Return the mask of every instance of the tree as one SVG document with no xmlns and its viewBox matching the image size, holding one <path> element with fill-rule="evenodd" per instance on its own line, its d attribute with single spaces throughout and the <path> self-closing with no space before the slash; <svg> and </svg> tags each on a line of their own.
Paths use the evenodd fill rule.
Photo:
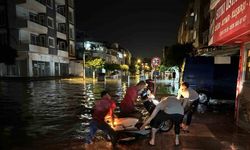
<svg viewBox="0 0 250 150">
<path fill-rule="evenodd" d="M 161 72 L 165 72 L 167 69 L 168 68 L 164 65 L 160 65 L 159 70 Z"/>
<path fill-rule="evenodd" d="M 87 59 L 85 63 L 86 67 L 88 67 L 92 69 L 93 69 L 93 78 L 94 80 L 95 76 L 96 69 L 103 68 L 104 64 L 104 60 L 100 59 L 102 58 L 96 57 L 92 57 L 94 58 Z"/>
<path fill-rule="evenodd" d="M 126 73 L 125 74 L 126 76 L 128 69 L 129 71 L 129 66 L 125 64 L 121 64 L 123 65 L 120 65 L 121 70 Z"/>
<path fill-rule="evenodd" d="M 193 43 L 188 43 L 184 44 L 176 44 L 171 46 L 166 53 L 165 59 L 166 58 L 165 62 L 164 62 L 166 66 L 170 67 L 172 66 L 176 66 L 181 67 L 182 64 L 184 60 L 187 56 L 190 56 L 194 49 L 193 45 L 191 44 Z"/>
<path fill-rule="evenodd" d="M 121 70 L 120 65 L 116 64 L 112 64 L 106 63 L 105 62 L 104 67 L 107 71 L 110 71 Z"/>
<path fill-rule="evenodd" d="M 136 74 L 136 69 L 137 71 L 135 64 L 131 64 L 129 67 L 129 72 L 134 75 Z"/>
</svg>

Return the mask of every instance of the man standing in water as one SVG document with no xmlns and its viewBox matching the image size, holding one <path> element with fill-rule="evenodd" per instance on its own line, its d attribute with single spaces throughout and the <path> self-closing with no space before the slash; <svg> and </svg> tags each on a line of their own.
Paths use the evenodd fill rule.
<svg viewBox="0 0 250 150">
<path fill-rule="evenodd" d="M 120 106 L 121 112 L 121 116 L 124 117 L 133 117 L 140 118 L 142 114 L 135 109 L 135 104 L 139 94 L 145 89 L 147 84 L 143 81 L 140 81 L 136 86 L 132 86 L 128 88 L 125 95 L 123 100 L 121 102 Z"/>
<path fill-rule="evenodd" d="M 93 115 L 93 119 L 90 124 L 89 131 L 89 132 L 87 135 L 85 143 L 88 144 L 94 143 L 92 141 L 92 140 L 94 137 L 97 130 L 99 129 L 103 131 L 109 136 L 110 136 L 113 147 L 116 143 L 116 134 L 114 130 L 105 122 L 105 116 L 109 114 L 113 123 L 114 118 L 113 117 L 113 112 L 116 107 L 116 106 L 115 102 L 111 99 L 111 97 L 107 91 L 103 91 L 102 93 L 101 91 L 101 100 L 97 101 L 95 105 Z"/>
</svg>

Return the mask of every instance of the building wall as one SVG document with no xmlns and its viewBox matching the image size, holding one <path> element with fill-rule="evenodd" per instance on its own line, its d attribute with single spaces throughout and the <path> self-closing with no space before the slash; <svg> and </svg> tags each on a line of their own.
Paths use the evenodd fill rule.
<svg viewBox="0 0 250 150">
<path fill-rule="evenodd" d="M 205 46 L 207 46 L 208 42 L 203 39 L 207 39 L 208 37 L 209 23 L 209 0 L 201 0 L 203 1 L 197 0 L 189 0 L 189 2 L 187 10 L 183 19 L 180 25 L 178 33 L 178 43 L 182 44 L 187 43 L 193 43 L 193 44 L 195 48 L 199 48 Z"/>
<path fill-rule="evenodd" d="M 80 62 L 70 61 L 69 65 L 70 71 L 68 72 L 72 75 L 79 76 L 83 76 L 83 64 Z"/>
</svg>

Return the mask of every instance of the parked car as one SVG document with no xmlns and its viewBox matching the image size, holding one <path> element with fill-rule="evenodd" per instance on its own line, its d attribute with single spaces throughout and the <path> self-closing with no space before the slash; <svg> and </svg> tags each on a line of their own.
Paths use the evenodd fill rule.
<svg viewBox="0 0 250 150">
<path fill-rule="evenodd" d="M 238 72 L 238 68 L 239 58 L 238 56 L 224 57 L 213 57 L 200 56 L 196 57 L 190 57 L 186 59 L 184 66 L 182 80 L 188 82 L 192 88 L 198 91 L 200 98 L 200 102 L 206 104 L 209 102 L 211 103 L 216 102 L 214 103 L 234 102 L 236 94 L 236 88 Z"/>
</svg>

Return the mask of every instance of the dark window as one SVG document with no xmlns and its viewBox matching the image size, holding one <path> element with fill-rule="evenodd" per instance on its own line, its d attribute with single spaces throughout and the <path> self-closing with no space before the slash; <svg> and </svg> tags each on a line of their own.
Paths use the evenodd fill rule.
<svg viewBox="0 0 250 150">
<path fill-rule="evenodd" d="M 66 49 L 66 43 L 63 41 L 59 41 L 59 50 L 61 50 L 65 51 Z"/>
<path fill-rule="evenodd" d="M 62 33 L 65 33 L 66 31 L 66 27 L 65 23 L 59 23 L 58 26 L 58 31 Z"/>
<path fill-rule="evenodd" d="M 44 14 L 40 14 L 38 15 L 39 19 L 39 23 L 42 25 L 45 25 L 45 15 Z"/>
<path fill-rule="evenodd" d="M 30 43 L 33 45 L 37 45 L 38 43 L 38 36 L 33 34 L 30 34 Z"/>
<path fill-rule="evenodd" d="M 39 35 L 39 45 L 45 47 L 46 47 L 46 35 Z"/>
<path fill-rule="evenodd" d="M 73 22 L 73 12 L 71 11 L 69 11 L 69 15 L 68 18 L 69 16 L 69 20 L 72 24 Z"/>
<path fill-rule="evenodd" d="M 71 55 L 75 54 L 74 53 L 74 48 L 73 44 L 70 44 L 69 49 L 70 56 Z"/>
<path fill-rule="evenodd" d="M 37 61 L 32 61 L 33 75 L 34 76 L 50 76 L 50 64 L 49 62 Z"/>
<path fill-rule="evenodd" d="M 68 3 L 70 7 L 74 7 L 73 0 L 68 0 Z"/>
<path fill-rule="evenodd" d="M 7 43 L 7 32 L 4 32 L 0 33 L 0 45 L 6 45 Z"/>
<path fill-rule="evenodd" d="M 53 28 L 54 28 L 54 22 L 52 18 L 48 18 L 48 27 Z"/>
<path fill-rule="evenodd" d="M 53 8 L 53 0 L 47 0 L 47 5 L 52 8 Z"/>
<path fill-rule="evenodd" d="M 74 35 L 73 31 L 74 33 L 73 28 L 70 28 L 69 31 L 69 37 L 72 39 L 74 39 L 74 36 L 73 33 Z"/>
<path fill-rule="evenodd" d="M 65 5 L 61 5 L 57 6 L 57 12 L 62 15 L 65 16 Z"/>
<path fill-rule="evenodd" d="M 54 48 L 55 47 L 54 38 L 49 37 L 48 42 L 49 46 Z"/>
<path fill-rule="evenodd" d="M 6 16 L 7 16 L 5 11 L 5 7 L 1 6 L 0 7 L 0 26 L 5 26 L 6 24 Z"/>
<path fill-rule="evenodd" d="M 30 21 L 38 23 L 38 19 L 37 14 L 31 13 L 32 12 L 29 13 Z"/>
</svg>

